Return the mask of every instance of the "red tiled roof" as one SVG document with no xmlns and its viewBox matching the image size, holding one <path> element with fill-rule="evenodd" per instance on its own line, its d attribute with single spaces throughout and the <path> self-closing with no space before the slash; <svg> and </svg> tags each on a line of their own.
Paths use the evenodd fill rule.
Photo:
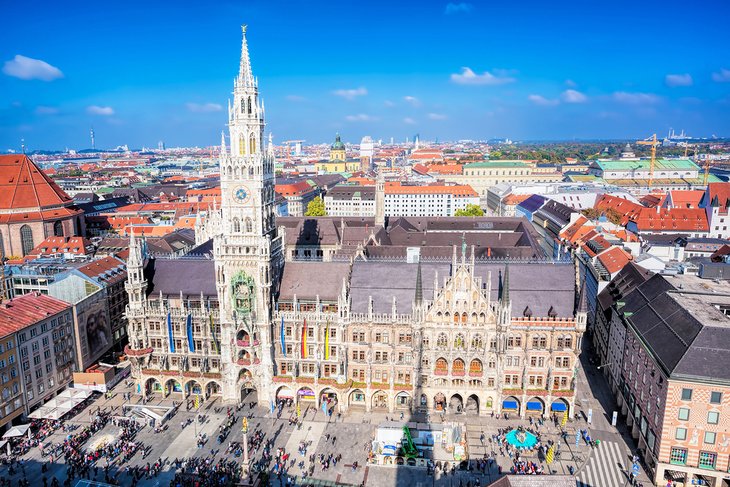
<svg viewBox="0 0 730 487">
<path fill-rule="evenodd" d="M 626 224 L 628 220 L 632 219 L 632 217 L 637 216 L 645 207 L 623 198 L 618 197 L 607 194 L 602 194 L 597 200 L 594 207 L 595 209 L 603 211 L 610 209 L 612 209 L 623 215 L 622 224 Z"/>
<path fill-rule="evenodd" d="M 81 210 L 65 207 L 56 207 L 58 208 L 49 209 L 42 211 L 32 211 L 17 213 L 12 213 L 0 214 L 0 223 L 12 223 L 19 222 L 40 221 L 60 219 L 81 214 Z"/>
<path fill-rule="evenodd" d="M 69 309 L 71 305 L 65 302 L 47 295 L 33 293 L 29 293 L 0 304 L 0 337 L 4 337 L 23 329 L 49 317 Z"/>
<path fill-rule="evenodd" d="M 313 187 L 305 181 L 300 181 L 295 183 L 283 184 L 277 184 L 275 187 L 275 191 L 286 197 L 287 196 L 301 195 L 313 190 Z"/>
<path fill-rule="evenodd" d="M 708 183 L 708 204 L 712 204 L 712 202 L 717 198 L 717 204 L 719 208 L 723 211 L 727 211 L 730 206 L 728 203 L 730 200 L 730 183 Z"/>
<path fill-rule="evenodd" d="M 669 192 L 670 199 L 673 207 L 678 208 L 698 208 L 703 196 L 704 196 L 705 191 L 701 190 L 676 190 Z"/>
<path fill-rule="evenodd" d="M 47 238 L 32 250 L 29 254 L 36 255 L 43 255 L 63 253 L 67 253 L 77 255 L 87 255 L 94 249 L 91 243 L 88 239 L 78 236 L 72 237 L 54 236 Z"/>
<path fill-rule="evenodd" d="M 598 254 L 598 260 L 602 263 L 604 267 L 610 274 L 614 274 L 623 268 L 631 259 L 631 255 L 619 247 L 612 247 Z"/>
<path fill-rule="evenodd" d="M 101 259 L 96 260 L 78 268 L 78 271 L 91 278 L 97 278 L 109 284 L 113 284 L 121 280 L 126 279 L 126 267 L 125 262 L 116 257 L 108 256 Z"/>
<path fill-rule="evenodd" d="M 475 197 L 479 195 L 470 185 L 442 185 L 438 184 L 428 185 L 403 185 L 399 182 L 387 182 L 385 185 L 385 194 L 452 194 L 456 196 L 467 197 Z"/>
<path fill-rule="evenodd" d="M 36 166 L 30 158 L 21 154 L 0 156 L 0 210 L 28 208 L 29 209 L 44 209 L 68 205 L 72 200 L 60 187 Z"/>
<path fill-rule="evenodd" d="M 631 220 L 635 222 L 639 231 L 677 231 L 706 232 L 709 230 L 709 226 L 706 213 L 704 209 L 694 208 L 660 208 L 658 212 L 656 208 L 644 208 L 638 216 L 633 216 Z"/>
<path fill-rule="evenodd" d="M 463 170 L 463 165 L 459 164 L 432 164 L 428 166 L 428 174 L 438 174 L 457 175 L 462 174 Z"/>
</svg>

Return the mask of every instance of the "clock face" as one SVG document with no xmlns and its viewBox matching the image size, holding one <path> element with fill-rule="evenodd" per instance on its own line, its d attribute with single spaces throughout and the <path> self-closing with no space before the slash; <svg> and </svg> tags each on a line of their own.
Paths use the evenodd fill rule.
<svg viewBox="0 0 730 487">
<path fill-rule="evenodd" d="M 240 203 L 246 203 L 250 197 L 250 193 L 248 189 L 244 186 L 239 186 L 239 187 L 235 189 L 233 194 L 236 201 Z"/>
</svg>

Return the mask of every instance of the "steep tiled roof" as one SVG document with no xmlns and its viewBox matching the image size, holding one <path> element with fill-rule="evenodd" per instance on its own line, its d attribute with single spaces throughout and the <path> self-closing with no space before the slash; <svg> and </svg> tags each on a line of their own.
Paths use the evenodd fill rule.
<svg viewBox="0 0 730 487">
<path fill-rule="evenodd" d="M 108 284 L 113 284 L 122 280 L 126 279 L 126 264 L 121 260 L 112 256 L 108 256 L 101 259 L 96 260 L 78 268 L 77 270 L 88 277 L 100 280 Z"/>
<path fill-rule="evenodd" d="M 71 307 L 69 304 L 58 299 L 45 295 L 33 293 L 29 293 L 0 304 L 0 337 L 4 337 L 24 328 L 65 310 Z"/>
<path fill-rule="evenodd" d="M 670 231 L 707 232 L 709 228 L 706 212 L 702 209 L 696 208 L 662 208 L 658 210 L 653 208 L 646 208 L 641 211 L 639 215 L 631 218 L 636 224 L 639 231 Z"/>
<path fill-rule="evenodd" d="M 66 205 L 72 202 L 71 198 L 52 180 L 36 166 L 30 158 L 25 155 L 15 154 L 0 156 L 0 210 L 19 209 L 23 208 L 34 209 L 47 209 Z"/>
<path fill-rule="evenodd" d="M 77 255 L 85 255 L 93 252 L 93 247 L 91 243 L 88 239 L 81 237 L 72 237 L 54 236 L 47 238 L 32 250 L 29 254 L 36 255 L 44 255 L 61 253 L 65 253 Z"/>
<path fill-rule="evenodd" d="M 621 223 L 625 224 L 630 219 L 638 215 L 644 208 L 644 207 L 626 199 L 606 194 L 602 194 L 597 200 L 595 206 L 596 209 L 602 211 L 612 209 L 625 216 Z"/>
<path fill-rule="evenodd" d="M 613 247 L 598 254 L 598 259 L 610 275 L 613 274 L 621 270 L 631 259 L 631 255 L 619 247 Z"/>
</svg>

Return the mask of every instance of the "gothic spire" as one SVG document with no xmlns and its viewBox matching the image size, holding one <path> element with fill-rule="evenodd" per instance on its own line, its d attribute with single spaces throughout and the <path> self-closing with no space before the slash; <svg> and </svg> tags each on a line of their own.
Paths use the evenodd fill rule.
<svg viewBox="0 0 730 487">
<path fill-rule="evenodd" d="M 509 291 L 509 264 L 506 264 L 504 273 L 503 277 L 502 290 L 502 300 L 504 304 L 510 301 Z"/>
<path fill-rule="evenodd" d="M 581 287 L 580 291 L 578 304 L 577 311 L 579 313 L 588 313 L 588 299 L 586 285 L 586 281 L 584 280 Z"/>
<path fill-rule="evenodd" d="M 225 134 L 223 130 L 221 132 L 221 145 L 220 152 L 221 156 L 225 155 L 227 151 L 226 148 Z"/>
<path fill-rule="evenodd" d="M 419 259 L 417 270 L 416 282 L 415 293 L 415 301 L 417 305 L 421 304 L 423 300 L 422 275 L 420 257 Z"/>
<path fill-rule="evenodd" d="M 254 79 L 252 73 L 246 35 L 247 25 L 243 24 L 242 27 L 242 43 L 238 84 L 244 86 L 254 86 Z"/>
</svg>

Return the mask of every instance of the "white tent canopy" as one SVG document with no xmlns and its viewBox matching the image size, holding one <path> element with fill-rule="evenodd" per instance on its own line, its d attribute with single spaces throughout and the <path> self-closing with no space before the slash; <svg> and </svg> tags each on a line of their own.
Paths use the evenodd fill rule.
<svg viewBox="0 0 730 487">
<path fill-rule="evenodd" d="M 55 398 L 51 399 L 29 415 L 30 418 L 37 419 L 49 419 L 56 420 L 61 418 L 75 407 L 86 399 L 92 395 L 90 391 L 75 389 L 67 389 L 58 394 Z"/>
<path fill-rule="evenodd" d="M 3 438 L 7 438 L 20 437 L 28 433 L 30 429 L 30 425 L 20 425 L 14 426 L 7 431 L 3 436 Z"/>
</svg>

